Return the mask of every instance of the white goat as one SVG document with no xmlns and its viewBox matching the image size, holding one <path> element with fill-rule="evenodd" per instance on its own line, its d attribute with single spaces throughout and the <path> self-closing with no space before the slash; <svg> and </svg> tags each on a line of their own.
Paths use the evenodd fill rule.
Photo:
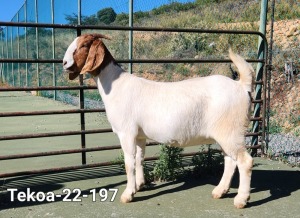
<svg viewBox="0 0 300 218">
<path fill-rule="evenodd" d="M 230 51 L 229 56 L 240 72 L 240 80 L 236 81 L 220 75 L 192 79 L 171 83 L 150 81 L 125 72 L 116 62 L 100 38 L 110 39 L 102 34 L 87 34 L 76 38 L 67 49 L 63 61 L 63 67 L 69 74 L 69 79 L 73 80 L 80 74 L 89 73 L 93 76 L 105 105 L 107 116 L 113 130 L 118 136 L 124 153 L 127 178 L 127 186 L 121 197 L 121 202 L 125 203 L 132 201 L 134 195 L 144 184 L 143 162 L 144 158 L 146 139 L 151 139 L 161 143 L 182 147 L 202 144 L 219 143 L 224 153 L 225 164 L 224 173 L 220 182 L 212 192 L 213 198 L 220 198 L 228 192 L 236 166 L 238 166 L 240 177 L 240 183 L 237 195 L 234 200 L 234 205 L 238 208 L 244 208 L 250 196 L 250 184 L 253 161 L 252 157 L 248 154 L 245 148 L 245 129 L 248 123 L 248 113 L 250 102 L 249 93 L 251 89 L 253 68 L 241 57 Z"/>
</svg>

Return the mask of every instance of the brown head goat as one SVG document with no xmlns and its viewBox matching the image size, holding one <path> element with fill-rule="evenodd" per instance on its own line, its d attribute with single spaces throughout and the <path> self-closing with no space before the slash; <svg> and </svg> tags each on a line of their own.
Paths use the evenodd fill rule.
<svg viewBox="0 0 300 218">
<path fill-rule="evenodd" d="M 149 139 L 172 146 L 182 147 L 203 144 L 219 143 L 224 153 L 225 167 L 223 176 L 219 184 L 212 192 L 213 198 L 220 198 L 227 193 L 230 187 L 232 177 L 237 166 L 239 171 L 240 183 L 237 195 L 234 200 L 234 205 L 238 208 L 244 208 L 250 196 L 250 184 L 253 161 L 252 157 L 248 154 L 245 148 L 245 128 L 248 123 L 248 113 L 250 102 L 249 93 L 251 89 L 253 68 L 241 57 L 230 51 L 229 56 L 238 69 L 240 76 L 240 80 L 236 81 L 220 75 L 216 75 L 170 83 L 150 81 L 125 72 L 116 62 L 104 44 L 102 38 L 108 39 L 108 37 L 100 34 L 87 34 L 76 38 L 70 45 L 66 52 L 63 62 L 64 69 L 69 73 L 69 79 L 74 79 L 80 74 L 88 73 L 93 75 L 99 91 L 105 105 L 107 116 L 114 132 L 118 135 L 124 154 L 127 178 L 127 186 L 121 197 L 121 202 L 131 202 L 134 195 L 145 183 L 143 167 L 146 139 Z"/>
</svg>

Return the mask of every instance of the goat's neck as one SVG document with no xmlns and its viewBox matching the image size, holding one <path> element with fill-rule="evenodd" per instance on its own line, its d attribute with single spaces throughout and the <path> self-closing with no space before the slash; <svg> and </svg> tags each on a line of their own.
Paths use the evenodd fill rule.
<svg viewBox="0 0 300 218">
<path fill-rule="evenodd" d="M 104 101 L 106 97 L 108 97 L 111 92 L 113 88 L 113 85 L 118 79 L 124 71 L 118 64 L 113 61 L 112 61 L 104 67 L 106 68 L 101 69 L 101 71 L 94 79 L 96 83 L 101 96 Z"/>
</svg>

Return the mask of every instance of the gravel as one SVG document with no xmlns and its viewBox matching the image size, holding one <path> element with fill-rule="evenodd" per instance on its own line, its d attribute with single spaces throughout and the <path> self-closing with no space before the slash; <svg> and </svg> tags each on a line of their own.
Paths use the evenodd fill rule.
<svg viewBox="0 0 300 218">
<path fill-rule="evenodd" d="M 269 137 L 269 155 L 270 155 L 278 159 L 282 159 L 292 165 L 295 165 L 300 166 L 300 138 L 299 136 L 297 137 L 291 134 L 271 134 Z"/>
</svg>

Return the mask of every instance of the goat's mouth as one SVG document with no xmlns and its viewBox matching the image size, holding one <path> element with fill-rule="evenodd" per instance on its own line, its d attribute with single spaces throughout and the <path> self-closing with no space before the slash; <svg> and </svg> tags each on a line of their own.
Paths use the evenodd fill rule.
<svg viewBox="0 0 300 218">
<path fill-rule="evenodd" d="M 80 73 L 80 72 L 77 68 L 77 67 L 73 65 L 67 68 L 65 68 L 65 73 L 66 71 L 69 75 L 69 80 L 74 80 Z"/>
<path fill-rule="evenodd" d="M 78 75 L 81 73 L 79 72 L 67 71 L 69 74 L 69 80 L 73 80 L 78 77 Z"/>
</svg>

